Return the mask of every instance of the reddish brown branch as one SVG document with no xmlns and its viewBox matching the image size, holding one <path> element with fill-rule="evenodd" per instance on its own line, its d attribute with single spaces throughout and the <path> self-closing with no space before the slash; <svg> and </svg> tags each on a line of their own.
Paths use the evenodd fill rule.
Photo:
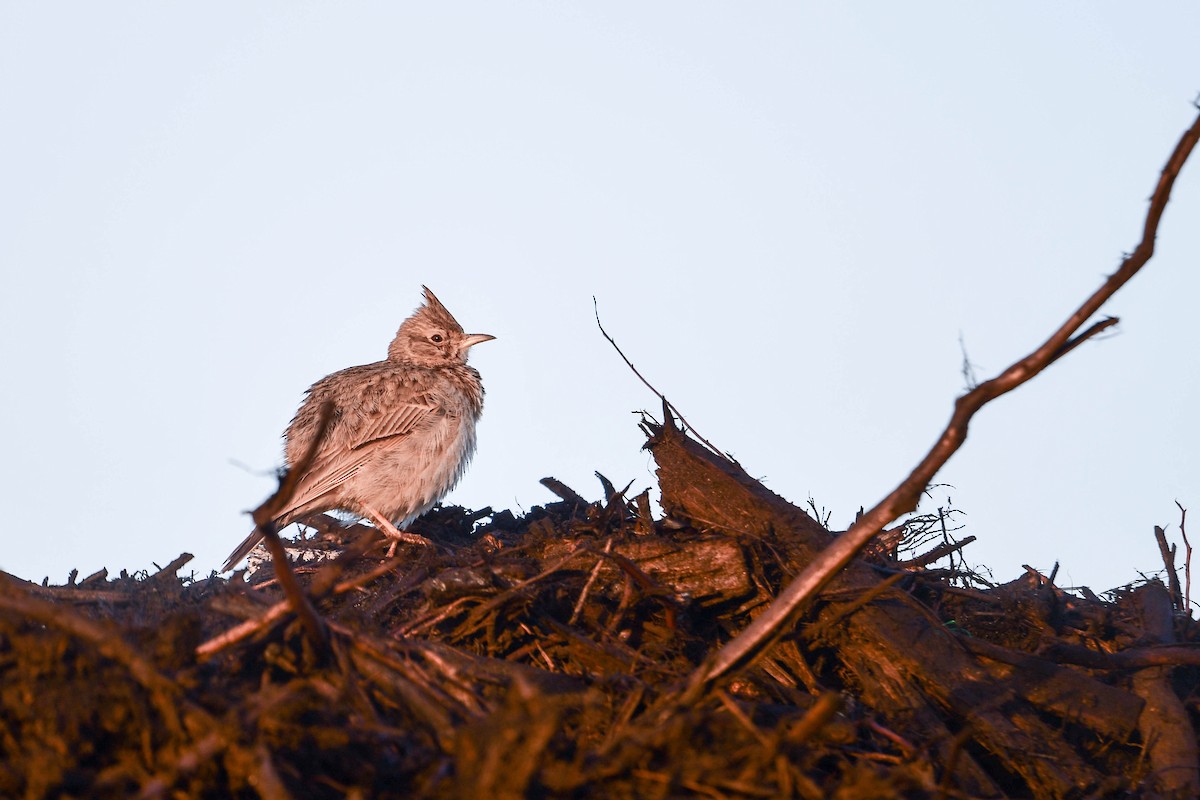
<svg viewBox="0 0 1200 800">
<path fill-rule="evenodd" d="M 321 409 L 317 430 L 306 453 L 285 475 L 277 491 L 253 512 L 252 516 L 257 528 L 261 532 L 271 554 L 274 569 L 285 594 L 314 643 L 320 650 L 325 651 L 328 646 L 328 632 L 322 620 L 299 584 L 288 562 L 286 551 L 278 534 L 274 521 L 291 500 L 300 479 L 307 471 L 332 421 L 334 410 L 332 402 L 326 402 Z"/>
<path fill-rule="evenodd" d="M 919 498 L 939 470 L 965 442 L 970 421 L 984 405 L 1026 383 L 1067 352 L 1112 323 L 1102 320 L 1077 337 L 1076 333 L 1116 291 L 1126 284 L 1152 257 L 1159 224 L 1176 178 L 1200 137 L 1200 116 L 1181 137 L 1162 171 L 1150 203 L 1140 243 L 1118 268 L 1042 345 L 992 379 L 983 383 L 956 400 L 950 422 L 927 455 L 895 490 L 859 519 L 846 533 L 838 537 L 783 590 L 770 607 L 694 672 L 690 684 L 695 691 L 735 668 L 747 665 L 791 627 L 806 603 L 856 556 L 886 525 L 916 508 Z"/>
<path fill-rule="evenodd" d="M 955 542 L 946 542 L 926 552 L 906 561 L 902 561 L 899 566 L 909 569 L 918 568 L 937 561 L 963 548 L 977 539 L 973 534 Z"/>
</svg>

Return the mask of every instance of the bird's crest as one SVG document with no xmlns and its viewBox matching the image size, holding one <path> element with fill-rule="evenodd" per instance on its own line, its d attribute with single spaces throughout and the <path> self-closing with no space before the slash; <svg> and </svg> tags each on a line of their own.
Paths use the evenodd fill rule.
<svg viewBox="0 0 1200 800">
<path fill-rule="evenodd" d="M 425 302 L 424 306 L 418 309 L 414 315 L 422 314 L 431 320 L 452 330 L 463 332 L 463 328 L 434 294 L 427 286 L 422 286 Z"/>
</svg>

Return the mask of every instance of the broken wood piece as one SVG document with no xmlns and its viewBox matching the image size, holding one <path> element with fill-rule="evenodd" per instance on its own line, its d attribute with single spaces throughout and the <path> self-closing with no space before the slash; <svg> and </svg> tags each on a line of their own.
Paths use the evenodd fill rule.
<svg viewBox="0 0 1200 800">
<path fill-rule="evenodd" d="M 1105 684 L 1080 671 L 1065 668 L 1039 657 L 1006 648 L 976 637 L 961 635 L 957 638 L 965 648 L 1003 667 L 997 670 L 997 675 L 1023 697 L 1037 707 L 1066 721 L 1078 723 L 1114 741 L 1124 741 L 1136 730 L 1145 703 L 1140 697 L 1122 689 Z"/>
<path fill-rule="evenodd" d="M 685 597 L 703 607 L 743 600 L 756 592 L 747 572 L 745 554 L 737 542 L 729 537 L 707 536 L 685 541 L 678 541 L 647 535 L 631 541 L 615 541 L 603 551 L 627 559 L 654 581 L 670 589 L 676 596 Z M 600 555 L 597 559 L 591 591 L 613 598 L 621 594 L 623 581 L 620 567 L 611 559 Z M 539 555 L 539 561 L 545 564 L 557 561 L 575 550 L 576 543 L 551 540 L 545 544 Z"/>
<path fill-rule="evenodd" d="M 539 482 L 562 500 L 583 507 L 590 505 L 588 501 L 564 483 L 555 478 L 547 476 L 541 479 Z"/>
<path fill-rule="evenodd" d="M 945 729 L 930 703 L 971 726 L 973 738 L 1025 781 L 1032 795 L 1059 798 L 1098 786 L 1102 776 L 1052 730 L 1022 697 L 989 681 L 987 671 L 959 646 L 954 635 L 935 623 L 906 595 L 894 589 L 853 612 L 823 635 L 825 646 L 833 645 L 860 692 L 882 713 L 925 717 L 924 730 Z M 743 469 L 689 439 L 672 424 L 651 428 L 653 435 L 647 445 L 656 460 L 664 510 L 672 516 L 690 520 L 695 527 L 768 542 L 791 560 L 792 568 L 799 569 L 828 545 L 832 536 L 812 518 L 750 477 Z M 832 589 L 869 591 L 880 579 L 867 564 L 854 561 L 831 583 Z M 980 778 L 987 774 L 972 759 L 959 755 L 957 764 L 973 782 L 959 786 L 965 791 L 985 794 L 996 787 Z M 838 617 L 849 603 L 827 603 L 817 614 L 818 623 L 827 615 Z M 1031 752 L 1040 752 L 1043 757 L 1029 758 Z"/>
<path fill-rule="evenodd" d="M 1188 711 L 1171 685 L 1171 667 L 1156 666 L 1139 670 L 1132 678 L 1132 689 L 1146 701 L 1139 722 L 1141 736 L 1151 769 L 1150 781 L 1165 794 L 1172 797 L 1200 797 L 1200 761 L 1195 730 L 1191 723 Z M 1145 637 L 1152 642 L 1168 644 L 1175 642 L 1172 595 L 1159 581 L 1151 581 L 1135 590 L 1131 597 L 1140 614 Z"/>
</svg>

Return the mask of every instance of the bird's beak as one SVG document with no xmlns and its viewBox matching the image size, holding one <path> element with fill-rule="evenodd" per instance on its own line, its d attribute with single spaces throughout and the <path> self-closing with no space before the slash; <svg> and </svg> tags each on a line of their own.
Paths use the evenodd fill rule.
<svg viewBox="0 0 1200 800">
<path fill-rule="evenodd" d="M 486 334 L 470 334 L 466 336 L 460 349 L 464 351 L 477 344 L 495 339 L 496 337 Z"/>
</svg>

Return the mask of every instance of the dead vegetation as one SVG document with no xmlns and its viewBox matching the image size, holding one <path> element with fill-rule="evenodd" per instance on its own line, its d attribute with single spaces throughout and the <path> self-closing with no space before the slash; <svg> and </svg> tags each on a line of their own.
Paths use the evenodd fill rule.
<svg viewBox="0 0 1200 800">
<path fill-rule="evenodd" d="M 646 495 L 627 498 L 617 490 L 591 504 L 558 483 L 563 500 L 521 517 L 442 508 L 418 524 L 439 548 L 408 547 L 391 560 L 371 528 L 332 529 L 308 544 L 318 550 L 346 543 L 346 555 L 295 569 L 327 633 L 315 640 L 268 569 L 252 580 L 180 580 L 168 572 L 42 588 L 5 578 L 0 594 L 1 795 L 15 797 L 525 797 L 999 797 L 1170 796 L 1196 778 L 1195 733 L 1200 631 L 1157 580 L 1105 600 L 1068 593 L 1033 571 L 1007 585 L 989 586 L 950 559 L 954 542 L 936 543 L 907 559 L 895 558 L 914 535 L 855 563 L 823 591 L 798 625 L 737 676 L 697 694 L 688 684 L 710 653 L 759 617 L 804 562 L 834 537 L 814 520 L 669 426 L 656 428 L 649 444 L 658 462 L 666 517 L 651 518 Z"/>
<path fill-rule="evenodd" d="M 657 463 L 662 516 L 653 516 L 648 493 L 629 497 L 602 478 L 603 498 L 593 503 L 556 480 L 545 483 L 561 500 L 523 516 L 443 507 L 413 526 L 437 546 L 404 545 L 393 558 L 372 528 L 320 525 L 305 547 L 330 557 L 284 565 L 283 544 L 268 525 L 263 531 L 277 567 L 233 580 L 174 576 L 187 555 L 152 576 L 95 576 L 60 587 L 38 586 L 0 574 L 0 797 L 615 797 L 986 798 L 1189 797 L 1199 796 L 1200 630 L 1190 614 L 1190 546 L 1181 564 L 1160 533 L 1166 576 L 1106 597 L 1064 590 L 1033 570 L 1008 584 L 990 585 L 955 557 L 966 543 L 905 516 L 964 437 L 971 417 L 988 401 L 1023 384 L 1112 322 L 1087 324 L 1102 303 L 1148 261 L 1172 184 L 1200 134 L 1199 118 L 1170 157 L 1152 201 L 1142 242 L 1113 276 L 1037 350 L 960 398 L 947 431 L 898 489 L 839 535 L 761 485 L 730 459 L 681 430 L 664 399 L 662 420 L 644 419 L 648 447 Z M 285 480 L 258 523 L 289 489 Z"/>
</svg>

